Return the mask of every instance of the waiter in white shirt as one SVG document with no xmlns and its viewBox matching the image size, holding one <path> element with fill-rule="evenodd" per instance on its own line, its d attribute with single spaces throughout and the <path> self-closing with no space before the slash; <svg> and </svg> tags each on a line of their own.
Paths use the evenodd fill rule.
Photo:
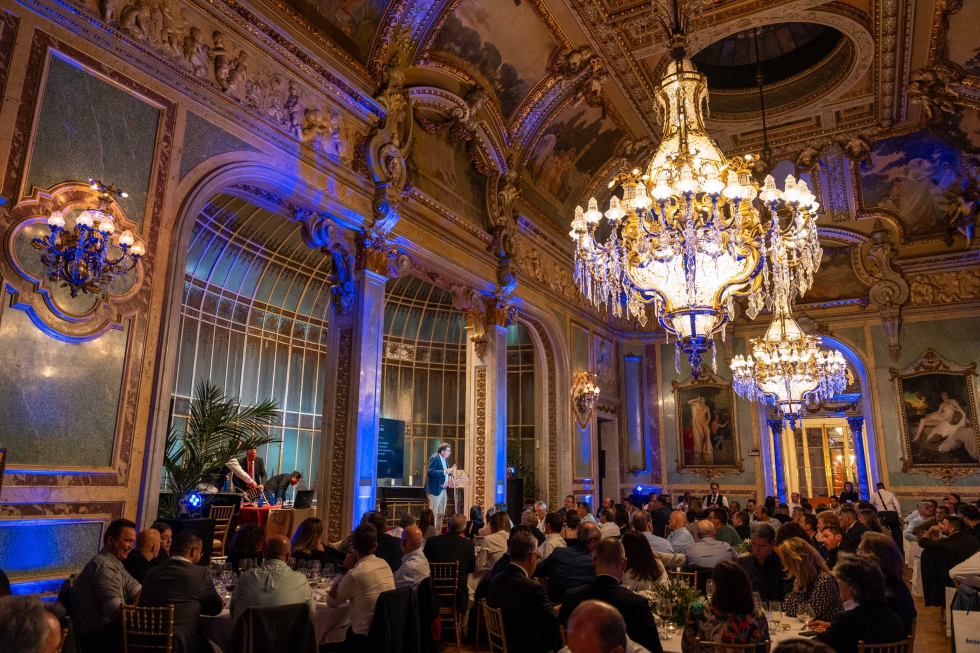
<svg viewBox="0 0 980 653">
<path fill-rule="evenodd" d="M 716 482 L 712 482 L 710 486 L 711 494 L 705 497 L 703 504 L 704 508 L 723 507 L 727 509 L 730 506 L 727 498 L 720 494 L 720 485 Z"/>
<path fill-rule="evenodd" d="M 876 486 L 877 491 L 871 495 L 871 503 L 876 508 L 879 513 L 883 511 L 894 511 L 901 519 L 901 508 L 900 503 L 892 492 L 885 490 L 885 486 L 883 482 L 878 482 Z"/>
</svg>

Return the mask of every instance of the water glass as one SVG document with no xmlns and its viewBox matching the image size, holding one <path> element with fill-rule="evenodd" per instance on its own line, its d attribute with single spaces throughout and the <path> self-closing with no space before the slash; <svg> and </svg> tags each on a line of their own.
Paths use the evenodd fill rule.
<svg viewBox="0 0 980 653">
<path fill-rule="evenodd" d="M 775 625 L 775 631 L 778 632 L 780 631 L 780 623 L 782 619 L 782 607 L 780 602 L 773 601 L 769 603 L 770 612 L 772 613 L 772 620 Z"/>
<path fill-rule="evenodd" d="M 669 634 L 670 628 L 670 618 L 672 615 L 672 606 L 670 601 L 667 597 L 661 596 L 657 603 L 657 613 L 661 618 L 666 626 Z M 665 639 L 669 639 L 671 635 L 667 634 L 661 633 L 661 637 Z"/>
<path fill-rule="evenodd" d="M 802 622 L 801 630 L 805 629 L 807 624 L 814 620 L 815 616 L 815 611 L 809 603 L 802 603 L 798 606 L 797 615 L 798 619 Z"/>
<path fill-rule="evenodd" d="M 705 587 L 709 602 L 714 592 L 714 583 L 712 579 L 707 579 Z"/>
</svg>

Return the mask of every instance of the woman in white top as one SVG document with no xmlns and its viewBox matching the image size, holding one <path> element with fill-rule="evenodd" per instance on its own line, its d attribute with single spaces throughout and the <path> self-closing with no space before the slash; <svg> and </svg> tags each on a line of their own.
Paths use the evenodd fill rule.
<svg viewBox="0 0 980 653">
<path fill-rule="evenodd" d="M 642 533 L 635 531 L 628 531 L 623 534 L 622 540 L 627 560 L 627 566 L 622 581 L 623 586 L 635 592 L 646 589 L 652 589 L 654 585 L 661 585 L 666 583 L 668 579 L 667 573 L 659 558 L 654 555 L 649 543 Z"/>
<path fill-rule="evenodd" d="M 507 551 L 510 531 L 510 520 L 505 512 L 498 511 L 490 518 L 491 534 L 485 537 L 476 562 L 476 572 L 489 571 L 500 557 Z"/>
</svg>

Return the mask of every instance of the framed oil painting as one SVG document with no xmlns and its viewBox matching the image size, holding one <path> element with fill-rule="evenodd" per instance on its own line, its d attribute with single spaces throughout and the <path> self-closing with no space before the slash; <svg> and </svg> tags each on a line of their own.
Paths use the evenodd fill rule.
<svg viewBox="0 0 980 653">
<path fill-rule="evenodd" d="M 678 442 L 677 470 L 713 478 L 732 471 L 742 472 L 744 467 L 740 457 L 737 433 L 737 418 L 731 382 L 706 371 L 696 380 L 689 377 L 684 383 L 673 382 Z"/>
<path fill-rule="evenodd" d="M 901 370 L 891 369 L 891 377 L 895 383 L 905 447 L 903 471 L 939 476 L 949 479 L 957 468 L 971 469 L 980 465 L 980 430 L 978 430 L 975 391 L 976 363 L 964 366 L 947 361 L 931 348 L 907 368 Z"/>
</svg>

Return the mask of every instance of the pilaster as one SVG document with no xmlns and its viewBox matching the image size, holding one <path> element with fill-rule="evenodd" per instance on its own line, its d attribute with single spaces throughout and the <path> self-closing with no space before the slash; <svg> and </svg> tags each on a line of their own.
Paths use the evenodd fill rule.
<svg viewBox="0 0 980 653">
<path fill-rule="evenodd" d="M 862 415 L 853 417 L 847 417 L 847 422 L 853 436 L 855 457 L 855 462 L 858 476 L 857 481 L 859 497 L 863 500 L 870 499 L 870 489 L 868 475 L 868 470 L 863 435 L 865 419 Z"/>
<path fill-rule="evenodd" d="M 786 482 L 786 471 L 784 467 L 784 460 L 783 423 L 782 419 L 771 419 L 766 421 L 772 433 L 774 465 L 775 469 L 775 483 L 778 497 L 778 502 L 785 502 L 788 498 Z"/>
</svg>

